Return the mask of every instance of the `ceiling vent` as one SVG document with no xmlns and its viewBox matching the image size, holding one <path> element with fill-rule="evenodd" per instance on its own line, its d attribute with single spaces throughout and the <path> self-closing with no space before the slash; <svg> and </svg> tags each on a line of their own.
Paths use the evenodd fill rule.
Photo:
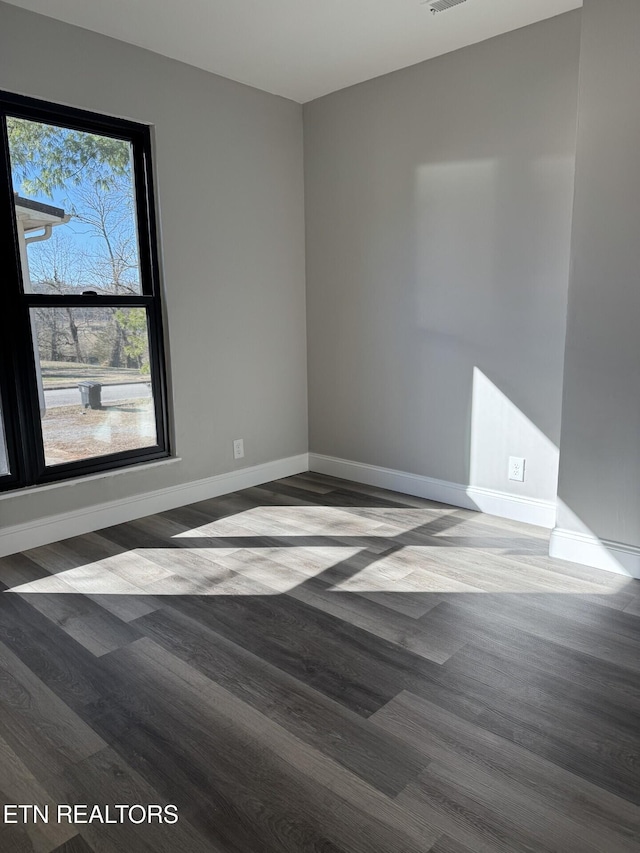
<svg viewBox="0 0 640 853">
<path fill-rule="evenodd" d="M 447 10 L 462 3 L 466 2 L 466 0 L 433 0 L 428 4 L 432 13 L 435 14 L 435 13 Z"/>
</svg>

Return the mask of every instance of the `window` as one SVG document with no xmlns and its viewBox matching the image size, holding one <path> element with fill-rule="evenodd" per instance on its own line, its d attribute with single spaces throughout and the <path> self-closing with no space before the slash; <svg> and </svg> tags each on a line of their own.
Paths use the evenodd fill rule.
<svg viewBox="0 0 640 853">
<path fill-rule="evenodd" d="M 150 156 L 150 133 L 146 126 L 0 93 L 0 224 L 5 252 L 0 286 L 0 488 L 5 489 L 54 481 L 160 458 L 169 455 L 162 329 Z"/>
</svg>

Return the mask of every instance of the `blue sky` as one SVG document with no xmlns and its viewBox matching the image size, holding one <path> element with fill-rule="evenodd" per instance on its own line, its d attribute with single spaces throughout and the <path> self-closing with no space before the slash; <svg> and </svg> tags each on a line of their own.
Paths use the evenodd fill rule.
<svg viewBox="0 0 640 853">
<path fill-rule="evenodd" d="M 54 255 L 64 253 L 68 282 L 71 286 L 84 285 L 108 286 L 109 257 L 105 239 L 88 224 L 73 217 L 69 223 L 54 228 L 52 240 L 34 243 L 27 247 L 32 280 L 53 277 Z M 83 206 L 81 195 L 94 187 L 92 175 L 87 175 L 87 180 L 78 183 L 70 181 L 67 187 L 54 189 L 50 194 L 35 192 L 24 186 L 18 169 L 12 168 L 13 189 L 24 197 L 62 208 L 67 213 L 88 213 L 88 209 Z M 108 222 L 112 248 L 120 249 L 120 255 L 125 255 L 124 247 L 130 241 L 129 254 L 137 266 L 137 250 L 135 236 L 135 219 L 125 199 L 121 205 L 113 205 Z M 133 282 L 138 278 L 134 270 L 127 270 L 128 281 Z M 125 186 L 131 183 L 131 178 L 125 176 Z M 38 175 L 31 173 L 31 180 Z M 112 202 L 118 197 L 111 195 Z"/>
</svg>

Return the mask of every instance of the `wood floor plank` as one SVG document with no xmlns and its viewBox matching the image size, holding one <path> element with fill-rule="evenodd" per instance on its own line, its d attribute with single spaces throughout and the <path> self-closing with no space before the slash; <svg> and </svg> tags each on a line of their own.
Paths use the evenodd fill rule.
<svg viewBox="0 0 640 853">
<path fill-rule="evenodd" d="M 382 606 L 371 600 L 363 599 L 342 591 L 328 590 L 323 584 L 312 580 L 290 590 L 287 594 L 317 609 L 330 614 L 344 621 L 391 643 L 437 663 L 443 663 L 467 642 L 453 631 L 431 630 L 427 622 L 423 622 L 419 627 L 411 620 L 398 614 L 387 614 Z"/>
<path fill-rule="evenodd" d="M 447 601 L 440 606 L 441 613 L 446 608 L 466 630 L 482 634 L 487 624 L 501 626 L 503 630 L 522 632 L 541 639 L 550 641 L 577 652 L 590 655 L 615 666 L 622 666 L 640 674 L 640 657 L 638 653 L 638 638 L 628 638 L 596 622 L 574 617 L 569 608 L 562 613 L 552 612 L 552 604 L 540 604 L 535 599 L 524 601 L 517 595 L 487 595 L 480 601 L 468 596 L 456 597 L 455 602 Z M 432 611 L 423 618 L 428 619 L 432 618 Z M 565 609 L 564 601 L 556 606 Z"/>
<path fill-rule="evenodd" d="M 593 678 L 588 682 L 578 681 L 569 675 L 575 656 L 565 654 L 566 669 L 551 669 L 544 658 L 534 659 L 505 644 L 487 643 L 467 644 L 448 661 L 447 671 L 468 675 L 494 686 L 504 695 L 527 699 L 544 706 L 549 713 L 558 712 L 573 727 L 583 731 L 593 729 L 603 734 L 608 730 L 614 740 L 619 741 L 625 733 L 634 739 L 637 732 L 637 722 L 640 717 L 640 702 L 628 694 L 606 689 Z"/>
<path fill-rule="evenodd" d="M 461 844 L 444 833 L 428 853 L 477 853 L 477 852 Z M 487 853 L 486 844 L 485 846 L 485 853 Z"/>
<path fill-rule="evenodd" d="M 100 673 L 96 657 L 83 648 L 49 620 L 29 605 L 28 600 L 12 595 L 1 595 L 0 600 L 0 641 L 15 654 L 30 671 L 72 710 L 99 699 Z"/>
<path fill-rule="evenodd" d="M 140 663 L 135 669 L 153 681 L 162 676 L 163 687 L 179 700 L 179 708 L 172 706 L 183 722 L 183 729 L 195 724 L 217 743 L 216 753 L 219 766 L 227 762 L 236 779 L 258 787 L 260 797 L 266 800 L 269 796 L 298 801 L 298 819 L 306 817 L 309 826 L 316 826 L 319 838 L 326 837 L 356 853 L 367 853 L 375 843 L 384 849 L 394 843 L 400 850 L 421 851 L 436 840 L 437 835 L 427 822 L 404 813 L 393 801 L 343 767 L 233 695 L 184 662 L 167 652 L 152 641 L 144 639 L 110 657 L 110 664 L 119 667 L 132 658 Z M 279 838 L 282 850 L 292 849 L 287 836 Z M 277 779 L 286 786 L 284 790 L 277 791 Z"/>
<path fill-rule="evenodd" d="M 240 646 L 259 655 L 272 664 L 364 716 L 373 712 L 403 689 L 414 686 L 437 665 L 426 659 L 289 597 L 262 595 L 201 598 L 182 596 L 172 602 L 172 606 Z"/>
<path fill-rule="evenodd" d="M 76 591 L 88 595 L 105 592 L 140 594 L 143 590 L 143 581 L 148 572 L 158 572 L 157 568 L 140 554 L 135 560 L 128 549 L 110 546 L 108 542 L 97 534 L 88 534 L 80 539 L 82 543 L 79 550 L 78 538 L 33 549 L 24 553 L 50 573 L 59 574 L 64 581 Z M 108 579 L 113 579 L 114 585 L 113 590 L 105 589 L 103 583 L 99 583 L 103 576 Z M 84 582 L 87 577 L 91 579 L 95 578 L 98 585 L 94 590 Z M 81 588 L 76 587 L 74 579 L 78 578 L 82 584 Z M 135 571 L 135 578 L 131 577 L 130 570 L 133 566 Z M 125 585 L 117 584 L 119 579 L 125 580 Z"/>
<path fill-rule="evenodd" d="M 72 838 L 55 849 L 52 853 L 95 853 L 94 849 L 84 840 L 80 834 L 76 834 Z"/>
<path fill-rule="evenodd" d="M 542 815 L 525 800 L 508 787 L 503 787 L 494 781 L 489 789 L 483 790 L 475 779 L 468 780 L 461 767 L 452 762 L 447 766 L 432 764 L 424 771 L 418 782 L 411 784 L 398 798 L 398 802 L 414 814 L 430 821 L 443 831 L 471 849 L 507 853 L 555 853 L 560 849 L 569 853 L 599 853 L 599 848 L 589 845 L 575 846 L 564 825 L 549 815 Z M 489 799 L 483 793 L 493 795 Z"/>
<path fill-rule="evenodd" d="M 325 482 L 314 482 L 309 479 L 305 479 L 299 476 L 293 476 L 275 481 L 275 485 L 295 486 L 300 489 L 311 492 L 314 496 L 326 494 L 333 490 L 333 485 Z"/>
<path fill-rule="evenodd" d="M 352 712 L 252 653 L 216 634 L 171 607 L 140 619 L 139 628 L 156 642 L 193 666 L 212 680 L 278 724 L 335 760 L 384 793 L 395 796 L 424 767 L 424 761 L 395 737 L 382 736 L 360 716 Z"/>
<path fill-rule="evenodd" d="M 79 760 L 103 748 L 106 744 L 63 702 L 4 644 L 0 642 L 0 735 L 36 777 L 58 771 L 70 762 Z"/>
<path fill-rule="evenodd" d="M 443 601 L 437 617 L 456 623 L 461 633 L 466 635 L 472 647 L 492 649 L 504 657 L 514 656 L 523 661 L 529 666 L 557 676 L 572 683 L 577 690 L 604 692 L 610 700 L 633 709 L 640 703 L 640 680 L 635 672 L 617 663 L 606 661 L 592 655 L 587 651 L 577 651 L 561 643 L 520 630 L 482 613 L 485 606 L 482 601 L 474 602 L 472 613 L 467 603 L 463 608 L 453 606 L 450 598 Z"/>
<path fill-rule="evenodd" d="M 189 730 L 184 731 L 176 720 L 165 712 L 164 703 L 150 717 L 148 705 L 139 703 L 137 691 L 131 700 L 126 693 L 113 693 L 98 705 L 84 709 L 94 726 L 110 743 L 114 751 L 134 771 L 144 778 L 152 781 L 162 803 L 176 804 L 194 826 L 209 842 L 213 851 L 256 851 L 260 853 L 276 853 L 275 848 L 261 837 L 261 823 L 248 821 L 244 816 L 241 804 L 249 799 L 246 789 L 218 766 L 217 756 L 208 753 L 198 737 L 191 743 Z M 180 731 L 180 738 L 175 737 L 175 731 Z"/>
<path fill-rule="evenodd" d="M 559 766 L 552 760 L 545 758 L 482 727 L 443 710 L 427 700 L 403 693 L 370 718 L 377 725 L 403 739 L 427 759 L 445 766 L 456 766 L 462 761 L 473 764 L 483 773 L 487 787 L 494 787 L 494 780 L 500 780 L 501 787 L 518 787 L 527 801 L 538 804 L 539 812 L 557 812 L 571 821 L 570 833 L 577 843 L 591 844 L 596 841 L 602 851 L 615 842 L 617 850 L 630 852 L 636 850 L 640 820 L 640 807 Z"/>
<path fill-rule="evenodd" d="M 640 617 L 640 596 L 635 595 L 632 599 L 624 608 L 624 612 L 631 615 L 636 617 Z"/>
<path fill-rule="evenodd" d="M 53 576 L 47 584 L 48 593 L 39 592 L 39 582 L 23 585 L 14 589 L 14 594 L 18 594 L 32 607 L 40 612 L 71 637 L 97 656 L 101 655 L 127 644 L 139 637 L 138 631 L 127 623 L 122 621 L 87 597 L 76 594 L 63 582 Z"/>
<path fill-rule="evenodd" d="M 0 803 L 26 799 L 105 803 L 128 798 L 179 805 L 181 821 L 176 827 L 68 827 L 0 826 L 0 851 L 10 853 L 145 853 L 149 850 L 232 853 L 635 853 L 640 835 L 640 581 L 547 558 L 548 530 L 308 472 L 0 559 Z"/>
<path fill-rule="evenodd" d="M 50 814 L 55 815 L 57 804 L 4 738 L 0 737 L 0 808 L 3 816 L 5 805 L 35 804 L 44 812 L 48 807 Z M 53 821 L 47 822 L 30 820 L 26 823 L 6 824 L 3 817 L 0 822 L 0 849 L 8 852 L 14 847 L 18 849 L 32 850 L 36 853 L 47 853 L 70 839 L 76 832 L 75 828 Z M 15 821 L 22 819 L 18 816 L 14 816 Z"/>
<path fill-rule="evenodd" d="M 79 594 L 73 583 L 67 583 L 68 570 L 86 565 L 87 559 L 80 559 L 62 545 L 42 547 L 7 560 L 3 566 L 2 578 L 12 594 L 26 598 L 30 605 L 95 654 L 99 655 L 125 644 L 138 637 L 135 630 L 127 625 L 113 612 L 113 606 L 100 600 L 100 596 Z M 150 611 L 142 601 L 125 607 L 123 603 L 114 607 L 120 614 L 125 610 L 131 615 L 136 617 Z M 106 570 L 99 586 L 104 587 L 108 573 Z M 135 596 L 121 596 L 122 602 L 126 597 L 135 602 Z M 104 596 L 111 602 L 115 595 Z"/>
<path fill-rule="evenodd" d="M 115 815 L 114 807 L 119 804 L 148 806 L 149 804 L 166 805 L 157 791 L 139 774 L 134 771 L 112 749 L 106 748 L 81 761 L 70 765 L 60 773 L 49 776 L 45 783 L 59 803 L 83 803 L 100 805 L 104 809 L 107 805 Z M 82 836 L 97 853 L 172 853 L 183 850 L 193 853 L 224 853 L 223 849 L 218 848 L 202 836 L 183 813 L 175 824 L 161 824 L 156 820 L 138 823 L 128 820 L 114 823 L 92 822 L 81 825 Z M 139 809 L 134 818 L 139 820 Z"/>
</svg>

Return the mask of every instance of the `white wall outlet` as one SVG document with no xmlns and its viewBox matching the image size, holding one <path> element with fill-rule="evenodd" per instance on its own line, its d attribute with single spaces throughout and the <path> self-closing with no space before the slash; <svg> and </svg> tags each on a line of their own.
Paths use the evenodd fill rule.
<svg viewBox="0 0 640 853">
<path fill-rule="evenodd" d="M 513 481 L 524 482 L 525 476 L 525 464 L 526 460 L 524 458 L 516 457 L 509 457 L 508 478 Z"/>
<path fill-rule="evenodd" d="M 243 439 L 237 439 L 233 441 L 233 449 L 234 459 L 240 459 L 244 457 L 244 443 Z"/>
</svg>

